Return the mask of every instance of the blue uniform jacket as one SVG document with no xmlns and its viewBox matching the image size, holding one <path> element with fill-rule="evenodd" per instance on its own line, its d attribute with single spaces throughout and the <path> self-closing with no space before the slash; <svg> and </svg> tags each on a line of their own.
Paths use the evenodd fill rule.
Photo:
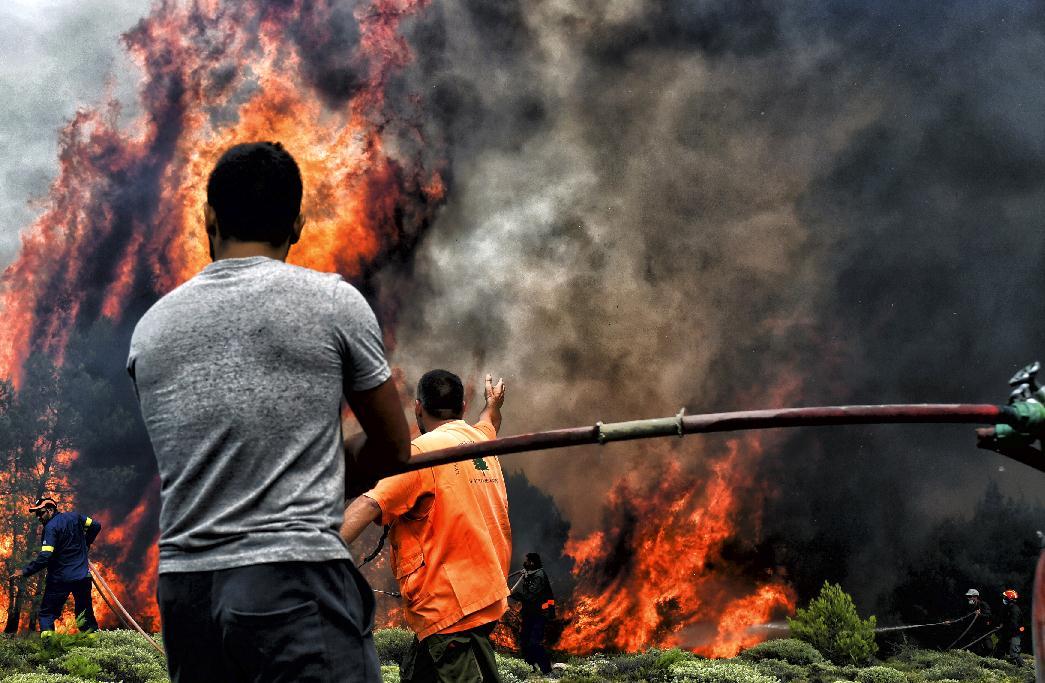
<svg viewBox="0 0 1045 683">
<path fill-rule="evenodd" d="M 99 522 L 76 512 L 63 512 L 57 514 L 44 526 L 41 551 L 35 559 L 23 569 L 23 574 L 28 577 L 46 567 L 48 571 L 48 581 L 74 582 L 84 579 L 89 575 L 87 559 L 87 552 L 102 527 Z"/>
</svg>

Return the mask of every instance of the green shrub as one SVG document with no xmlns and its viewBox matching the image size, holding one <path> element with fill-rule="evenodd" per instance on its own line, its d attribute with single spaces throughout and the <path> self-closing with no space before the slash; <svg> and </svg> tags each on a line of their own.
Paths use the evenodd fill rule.
<svg viewBox="0 0 1045 683">
<path fill-rule="evenodd" d="M 373 636 L 379 659 L 384 664 L 393 664 L 400 665 L 409 651 L 415 635 L 407 629 L 393 627 L 374 631 Z"/>
<path fill-rule="evenodd" d="M 672 683 L 777 683 L 775 679 L 760 672 L 751 665 L 725 660 L 695 660 L 676 663 L 670 669 Z"/>
<path fill-rule="evenodd" d="M 793 638 L 770 640 L 760 643 L 742 652 L 739 658 L 757 661 L 768 659 L 777 659 L 791 664 L 804 665 L 824 661 L 824 657 L 817 649 L 807 642 Z"/>
<path fill-rule="evenodd" d="M 72 676 L 62 674 L 46 673 L 16 673 L 0 679 L 0 683 L 83 683 L 84 679 Z"/>
<path fill-rule="evenodd" d="M 46 665 L 49 670 L 56 672 L 68 672 L 67 663 L 71 655 L 76 655 L 77 666 L 84 667 L 89 661 L 99 668 L 98 680 L 119 681 L 123 683 L 167 683 L 169 679 L 164 661 L 155 650 L 129 643 L 107 646 L 81 647 L 62 657 L 49 661 Z"/>
<path fill-rule="evenodd" d="M 809 680 L 809 673 L 807 667 L 789 663 L 779 659 L 763 659 L 754 664 L 755 668 L 761 673 L 787 683 Z"/>
<path fill-rule="evenodd" d="M 659 668 L 658 661 L 662 653 L 658 650 L 652 649 L 645 652 L 619 655 L 609 660 L 613 673 L 617 676 L 630 681 L 647 680 L 657 675 Z"/>
<path fill-rule="evenodd" d="M 695 661 L 697 658 L 690 652 L 677 648 L 673 648 L 660 653 L 657 658 L 655 664 L 658 669 L 668 670 L 674 665 L 679 663 Z"/>
<path fill-rule="evenodd" d="M 533 668 L 523 660 L 513 657 L 496 653 L 497 668 L 503 683 L 515 683 L 518 681 L 525 681 L 533 670 Z"/>
<path fill-rule="evenodd" d="M 102 671 L 101 666 L 91 658 L 78 652 L 73 652 L 65 655 L 61 659 L 61 667 L 64 672 L 77 677 L 92 680 L 97 680 Z"/>
<path fill-rule="evenodd" d="M 0 672 L 8 673 L 27 672 L 32 670 L 41 646 L 38 638 L 30 638 L 0 634 Z"/>
<path fill-rule="evenodd" d="M 847 663 L 856 664 L 863 663 L 871 659 L 878 650 L 875 637 L 876 618 L 872 616 L 866 620 L 860 619 L 851 597 L 839 586 L 825 582 L 819 596 L 811 602 L 807 608 L 797 610 L 794 618 L 788 618 L 789 626 L 795 637 L 810 644 L 833 662 L 841 664 Z"/>
<path fill-rule="evenodd" d="M 382 683 L 400 683 L 400 671 L 398 665 L 383 665 L 381 668 L 381 673 Z"/>
<path fill-rule="evenodd" d="M 858 671 L 858 667 L 851 665 L 841 666 L 826 661 L 811 664 L 806 666 L 807 675 L 811 683 L 834 683 L 839 680 L 848 681 L 854 681 Z"/>
<path fill-rule="evenodd" d="M 867 668 L 861 669 L 856 676 L 857 683 L 907 683 L 907 677 L 901 672 L 893 668 L 882 666 L 873 666 Z"/>
</svg>

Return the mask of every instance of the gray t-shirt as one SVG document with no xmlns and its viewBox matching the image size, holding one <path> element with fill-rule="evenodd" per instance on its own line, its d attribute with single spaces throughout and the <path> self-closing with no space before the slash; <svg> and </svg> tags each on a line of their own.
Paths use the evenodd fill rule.
<svg viewBox="0 0 1045 683">
<path fill-rule="evenodd" d="M 324 274 L 263 257 L 219 260 L 156 302 L 136 325 L 127 361 L 157 460 L 161 482 L 160 572 L 210 571 L 263 562 L 314 561 L 351 558 L 338 533 L 343 514 L 345 472 L 340 412 L 343 393 L 374 388 L 390 378 L 377 319 L 360 293 L 335 274 Z"/>
</svg>

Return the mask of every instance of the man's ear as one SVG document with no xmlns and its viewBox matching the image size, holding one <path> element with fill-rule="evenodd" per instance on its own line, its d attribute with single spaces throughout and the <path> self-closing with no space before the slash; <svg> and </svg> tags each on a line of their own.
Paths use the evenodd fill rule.
<svg viewBox="0 0 1045 683">
<path fill-rule="evenodd" d="M 468 406 L 468 402 L 466 399 L 462 401 L 462 408 L 461 413 L 463 419 L 467 414 Z"/>
<path fill-rule="evenodd" d="M 294 245 L 299 241 L 303 227 L 305 223 L 305 218 L 300 212 L 293 225 L 289 244 Z"/>
<path fill-rule="evenodd" d="M 218 233 L 218 223 L 216 213 L 213 208 L 209 203 L 205 203 L 204 212 L 204 223 L 207 234 L 213 237 Z"/>
<path fill-rule="evenodd" d="M 415 399 L 414 408 L 414 412 L 416 419 L 420 419 L 422 415 L 422 408 L 421 403 L 419 399 Z"/>
</svg>

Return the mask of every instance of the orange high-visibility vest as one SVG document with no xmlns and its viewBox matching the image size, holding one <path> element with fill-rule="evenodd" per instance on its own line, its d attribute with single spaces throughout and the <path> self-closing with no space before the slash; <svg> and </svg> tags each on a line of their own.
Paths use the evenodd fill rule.
<svg viewBox="0 0 1045 683">
<path fill-rule="evenodd" d="M 497 457 L 487 457 L 429 468 L 384 479 L 365 495 L 378 503 L 382 511 L 381 523 L 390 525 L 391 565 L 403 596 L 405 620 L 420 640 L 432 634 L 460 631 L 499 619 L 507 608 L 508 589 L 506 580 L 511 556 L 511 540 L 506 491 L 502 470 Z M 457 419 L 413 440 L 413 454 L 495 438 L 496 433 L 491 424 L 482 421 L 473 426 Z"/>
</svg>

